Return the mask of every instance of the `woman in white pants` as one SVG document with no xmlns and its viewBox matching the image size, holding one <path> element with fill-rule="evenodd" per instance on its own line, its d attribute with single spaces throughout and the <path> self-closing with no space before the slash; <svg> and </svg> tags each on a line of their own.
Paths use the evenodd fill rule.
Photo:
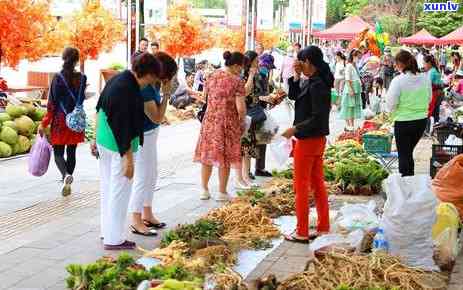
<svg viewBox="0 0 463 290">
<path fill-rule="evenodd" d="M 137 246 L 134 242 L 126 240 L 125 235 L 126 220 L 132 180 L 134 173 L 134 155 L 143 143 L 144 134 L 143 130 L 144 122 L 144 104 L 140 89 L 156 81 L 160 68 L 159 63 L 154 56 L 148 53 L 144 53 L 133 60 L 132 69 L 124 71 L 109 80 L 99 98 L 97 106 L 96 141 L 92 147 L 92 151 L 100 157 L 101 224 L 101 232 L 105 250 L 131 250 Z"/>
<path fill-rule="evenodd" d="M 153 236 L 157 235 L 156 229 L 163 229 L 167 225 L 154 216 L 152 209 L 153 196 L 158 177 L 158 164 L 157 143 L 159 132 L 159 125 L 164 118 L 171 91 L 171 81 L 177 72 L 177 65 L 174 59 L 162 52 L 159 52 L 154 55 L 160 65 L 160 70 L 156 82 L 161 82 L 162 100 L 158 90 L 155 86 L 149 85 L 142 89 L 142 94 L 144 102 L 144 144 L 139 150 L 135 156 L 135 172 L 134 181 L 132 187 L 132 198 L 130 204 L 130 211 L 132 215 L 131 233 L 146 236 Z"/>
</svg>

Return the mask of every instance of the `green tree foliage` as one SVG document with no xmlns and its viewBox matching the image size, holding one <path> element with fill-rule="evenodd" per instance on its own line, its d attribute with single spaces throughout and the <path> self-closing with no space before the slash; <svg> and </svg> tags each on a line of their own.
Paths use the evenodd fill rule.
<svg viewBox="0 0 463 290">
<path fill-rule="evenodd" d="M 345 1 L 340 1 L 338 2 L 343 2 L 344 10 L 345 14 L 349 16 L 356 15 L 360 15 L 360 13 L 364 7 L 365 8 L 368 5 L 370 1 L 368 0 L 343 0 Z"/>
<path fill-rule="evenodd" d="M 411 27 L 408 19 L 404 17 L 401 17 L 393 15 L 384 15 L 379 18 L 379 21 L 384 31 L 395 37 L 402 37 L 407 35 L 411 33 L 410 32 Z"/>
<path fill-rule="evenodd" d="M 417 24 L 419 28 L 426 28 L 429 32 L 435 36 L 440 37 L 445 35 L 462 26 L 463 24 L 463 0 L 453 1 L 460 3 L 458 12 L 423 12 L 423 1 L 419 1 L 417 10 L 421 12 L 417 18 Z M 443 2 L 434 0 L 428 2 Z"/>
<path fill-rule="evenodd" d="M 194 5 L 192 6 L 196 8 L 207 9 L 225 9 L 226 5 L 225 0 L 190 0 L 190 2 Z"/>
<path fill-rule="evenodd" d="M 327 3 L 327 27 L 329 27 L 343 20 L 344 16 L 344 1 L 342 0 L 328 0 Z"/>
</svg>

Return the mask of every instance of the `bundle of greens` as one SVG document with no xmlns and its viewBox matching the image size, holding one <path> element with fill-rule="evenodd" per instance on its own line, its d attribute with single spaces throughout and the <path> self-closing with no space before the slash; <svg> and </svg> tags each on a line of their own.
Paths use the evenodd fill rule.
<svg viewBox="0 0 463 290">
<path fill-rule="evenodd" d="M 179 266 L 155 266 L 148 271 L 142 266 L 137 264 L 132 256 L 126 253 L 122 253 L 117 259 L 106 257 L 98 260 L 94 263 L 85 265 L 77 264 L 71 264 L 65 267 L 70 276 L 66 279 L 67 289 L 78 290 L 105 290 L 109 289 L 128 290 L 135 289 L 142 281 L 146 280 L 157 279 L 162 280 L 175 279 L 181 281 L 193 281 L 199 279 L 190 272 Z"/>
<path fill-rule="evenodd" d="M 187 244 L 191 252 L 188 254 L 192 254 L 196 250 L 204 248 L 210 245 L 221 244 L 220 239 L 224 232 L 224 229 L 222 224 L 216 221 L 212 221 L 207 219 L 201 219 L 192 224 L 187 224 L 179 225 L 176 229 L 168 231 L 163 237 L 161 243 L 161 247 L 166 247 L 170 245 L 173 241 L 181 241 Z"/>
<path fill-rule="evenodd" d="M 346 140 L 335 144 L 328 147 L 325 154 L 325 166 L 324 164 L 325 179 L 329 182 L 334 182 L 340 189 L 343 194 L 362 195 L 366 195 L 377 194 L 381 188 L 382 181 L 388 177 L 388 173 L 377 160 L 366 152 L 359 143 L 351 140 Z"/>
</svg>

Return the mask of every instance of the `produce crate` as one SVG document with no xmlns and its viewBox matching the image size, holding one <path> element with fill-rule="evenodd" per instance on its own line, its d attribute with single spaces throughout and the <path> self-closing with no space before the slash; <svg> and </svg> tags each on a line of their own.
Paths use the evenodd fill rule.
<svg viewBox="0 0 463 290">
<path fill-rule="evenodd" d="M 434 144 L 432 147 L 432 158 L 436 159 L 437 160 L 445 160 L 449 161 L 450 160 L 454 157 L 460 154 L 463 154 L 463 146 L 461 145 L 440 145 Z"/>
<path fill-rule="evenodd" d="M 392 142 L 392 135 L 371 135 L 365 134 L 363 137 L 363 142 L 364 148 L 368 153 L 379 154 L 388 154 L 391 152 Z"/>
<path fill-rule="evenodd" d="M 432 157 L 430 161 L 430 174 L 433 179 L 440 168 L 441 168 L 448 162 L 456 156 L 463 153 L 463 146 L 459 145 L 438 145 L 434 144 L 432 148 Z"/>
</svg>

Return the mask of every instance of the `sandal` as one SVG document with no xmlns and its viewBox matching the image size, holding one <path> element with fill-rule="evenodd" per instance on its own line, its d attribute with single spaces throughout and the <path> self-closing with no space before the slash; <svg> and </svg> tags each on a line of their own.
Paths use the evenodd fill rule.
<svg viewBox="0 0 463 290">
<path fill-rule="evenodd" d="M 287 241 L 291 242 L 304 244 L 308 244 L 310 243 L 310 239 L 303 239 L 296 237 L 294 231 L 292 234 L 288 235 L 284 235 L 284 239 Z"/>
<path fill-rule="evenodd" d="M 133 234 L 145 236 L 157 236 L 157 231 L 153 229 L 149 229 L 148 231 L 144 232 L 137 230 L 133 225 L 129 228 L 131 228 L 131 231 Z"/>
<path fill-rule="evenodd" d="M 144 225 L 150 228 L 160 229 L 164 229 L 167 225 L 166 223 L 162 222 L 156 223 L 152 223 L 152 222 L 147 220 L 143 220 Z"/>
<path fill-rule="evenodd" d="M 104 249 L 107 250 L 133 250 L 136 248 L 136 244 L 135 242 L 127 241 L 127 240 L 122 243 L 123 244 L 115 245 L 104 245 Z"/>
</svg>

